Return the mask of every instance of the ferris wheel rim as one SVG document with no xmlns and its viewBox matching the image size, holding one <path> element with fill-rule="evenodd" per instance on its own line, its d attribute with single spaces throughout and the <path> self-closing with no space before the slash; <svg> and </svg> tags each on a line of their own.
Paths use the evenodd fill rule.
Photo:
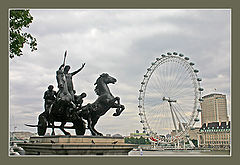
<svg viewBox="0 0 240 165">
<path fill-rule="evenodd" d="M 159 58 L 156 58 L 156 61 L 152 63 L 152 65 L 148 68 L 143 80 L 141 83 L 141 87 L 139 91 L 139 99 L 138 97 L 139 103 L 138 107 L 139 109 L 139 113 L 141 120 L 140 122 L 143 124 L 143 128 L 145 131 L 146 129 L 149 134 L 153 135 L 154 131 L 151 127 L 146 117 L 144 103 L 146 91 L 149 81 L 152 75 L 159 66 L 166 62 L 169 62 L 166 60 L 175 60 L 180 63 L 185 67 L 189 67 L 187 68 L 190 69 L 190 74 L 194 88 L 194 107 L 191 115 L 191 119 L 187 125 L 187 129 L 190 129 L 196 123 L 195 119 L 199 116 L 198 110 L 197 112 L 198 104 L 201 102 L 199 101 L 201 98 L 200 83 L 197 73 L 199 72 L 193 68 L 194 63 L 188 62 L 189 58 L 187 57 L 183 58 L 184 55 L 180 54 L 176 57 L 177 53 L 173 52 L 174 55 L 168 53 L 168 55 L 163 55 Z M 179 133 L 179 136 L 183 136 L 185 135 L 187 131 L 186 131 Z"/>
</svg>

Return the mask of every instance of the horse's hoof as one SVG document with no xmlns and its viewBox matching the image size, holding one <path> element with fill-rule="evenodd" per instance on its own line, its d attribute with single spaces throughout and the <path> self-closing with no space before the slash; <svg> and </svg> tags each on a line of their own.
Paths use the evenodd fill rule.
<svg viewBox="0 0 240 165">
<path fill-rule="evenodd" d="M 119 114 L 115 112 L 113 115 L 114 116 L 119 116 Z"/>
</svg>

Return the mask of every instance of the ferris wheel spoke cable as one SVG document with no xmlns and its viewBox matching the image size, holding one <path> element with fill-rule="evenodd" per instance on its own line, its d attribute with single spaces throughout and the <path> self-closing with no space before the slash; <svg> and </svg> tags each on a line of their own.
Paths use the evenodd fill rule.
<svg viewBox="0 0 240 165">
<path fill-rule="evenodd" d="M 164 94 L 166 94 L 165 89 L 166 91 L 166 83 L 167 83 L 165 78 L 163 78 L 162 85 L 164 90 Z M 166 72 L 166 65 L 163 65 L 163 70 L 161 70 L 163 77 L 167 77 Z M 165 63 L 164 62 L 164 64 L 165 64 Z"/>
<path fill-rule="evenodd" d="M 170 125 L 165 123 L 171 121 L 171 116 L 169 111 L 169 107 L 166 107 L 165 105 L 165 111 L 164 109 L 163 115 L 164 117 L 163 118 L 159 118 L 159 122 L 160 121 L 162 125 L 159 124 L 158 126 L 161 127 L 158 129 L 161 129 L 162 128 L 165 133 L 166 131 L 169 127 L 169 126 Z"/>
<path fill-rule="evenodd" d="M 169 65 L 166 65 L 168 64 L 170 59 L 169 58 L 166 64 L 165 65 L 166 69 L 165 67 L 166 78 L 165 76 L 166 84 L 166 89 L 169 89 L 169 83 L 170 69 L 172 68 L 169 68 Z"/>
<path fill-rule="evenodd" d="M 162 87 L 161 87 L 160 83 L 161 85 L 160 81 L 157 76 L 153 75 L 151 75 L 156 77 L 152 77 L 152 79 L 151 83 L 149 83 L 147 87 L 150 89 L 152 88 L 155 89 L 155 90 L 158 94 L 160 91 L 164 91 L 162 92 L 166 93 L 164 88 Z"/>
<path fill-rule="evenodd" d="M 152 123 L 152 126 L 154 123 L 154 127 L 152 127 L 157 129 L 153 131 L 158 131 L 159 129 L 160 124 L 159 123 L 161 122 L 162 118 L 166 118 L 165 114 L 164 116 L 165 107 L 164 107 L 160 110 L 164 110 L 160 112 L 159 113 L 159 108 L 158 111 L 154 111 L 157 113 L 152 114 L 148 117 L 149 119 L 149 123 Z"/>
<path fill-rule="evenodd" d="M 187 115 L 185 114 L 186 113 L 182 111 L 181 107 L 177 104 L 179 108 L 178 108 L 174 105 L 173 105 L 176 111 L 177 113 L 178 111 L 178 113 L 183 120 L 184 122 L 188 122 L 186 121 L 189 120 Z M 181 114 L 180 111 L 179 110 L 181 110 Z M 184 114 L 184 118 L 183 116 Z M 183 115 L 182 116 L 182 114 L 183 114 Z"/>
<path fill-rule="evenodd" d="M 177 63 L 178 67 L 175 69 L 175 73 L 180 73 L 178 72 L 182 73 L 184 73 L 182 72 L 186 69 L 184 69 L 184 65 L 182 65 L 179 63 Z M 176 78 L 174 82 L 178 82 L 181 77 L 181 74 L 177 74 Z"/>
<path fill-rule="evenodd" d="M 163 124 L 162 128 L 165 130 L 163 131 L 169 133 L 169 129 L 170 131 L 173 127 L 172 123 L 171 122 L 171 117 L 170 110 L 168 105 L 164 104 L 165 108 L 164 106 L 164 112 L 163 112 L 165 117 L 163 121 L 162 119 L 162 124 Z"/>
<path fill-rule="evenodd" d="M 190 122 L 190 119 L 191 115 L 186 115 L 185 112 L 179 104 L 177 102 L 178 108 L 179 106 L 178 110 L 180 110 L 184 115 L 185 113 L 185 115 Z M 187 111 L 190 112 L 192 113 L 192 111 Z"/>
<path fill-rule="evenodd" d="M 155 69 L 152 75 L 153 76 L 153 80 L 156 79 L 157 79 L 157 83 L 160 89 L 163 93 L 164 94 L 166 94 L 165 84 L 164 83 L 164 79 L 161 79 L 163 78 L 158 76 L 160 75 L 162 74 L 160 74 L 158 69 Z"/>
<path fill-rule="evenodd" d="M 169 87 L 171 90 L 175 88 L 177 81 L 176 81 L 179 76 L 179 73 L 178 75 L 176 71 L 179 71 L 181 68 L 179 68 L 179 65 L 174 65 L 175 67 L 174 71 L 176 72 L 174 72 L 172 73 L 172 77 L 173 77 L 175 78 L 171 81 L 169 86 L 171 87 Z M 176 66 L 177 66 L 177 67 L 176 68 Z M 171 92 L 170 91 L 170 93 L 171 93 Z"/>
<path fill-rule="evenodd" d="M 154 108 L 146 110 L 148 111 L 148 115 L 147 113 L 146 118 L 147 118 L 149 123 L 150 123 L 155 120 L 156 115 L 157 113 L 156 108 L 154 111 Z"/>
<path fill-rule="evenodd" d="M 181 73 L 177 75 L 179 75 L 177 79 L 176 78 L 176 82 L 182 82 L 180 81 L 185 82 L 185 79 L 190 76 L 189 75 L 188 73 L 190 69 L 189 67 L 186 67 L 186 64 L 182 64 L 181 67 L 182 65 L 181 69 L 178 70 L 178 74 L 179 72 Z"/>
<path fill-rule="evenodd" d="M 156 131 L 157 133 L 159 129 L 160 131 L 161 118 L 159 115 L 159 112 L 156 117 L 156 121 L 154 127 L 155 129 L 156 127 Z"/>
<path fill-rule="evenodd" d="M 161 81 L 160 83 L 161 79 L 160 81 L 158 76 L 157 75 L 157 73 L 156 75 L 154 71 L 153 74 L 152 72 L 150 79 L 151 77 L 151 83 L 150 84 L 148 83 L 147 87 L 151 86 L 155 86 L 153 87 L 157 89 L 155 90 L 159 92 L 159 87 L 162 91 L 164 89 L 161 85 Z"/>
<path fill-rule="evenodd" d="M 186 84 L 186 80 L 189 76 L 190 75 L 183 73 L 185 72 L 182 72 L 180 77 L 182 78 L 176 81 L 177 82 L 177 86 L 176 84 L 175 89 L 179 89 L 178 90 L 174 92 L 176 93 L 180 90 L 181 90 L 184 84 L 185 82 Z M 171 90 L 170 92 L 172 92 Z M 180 81 L 181 80 L 183 81 Z"/>
<path fill-rule="evenodd" d="M 183 99 L 182 100 L 183 94 L 188 94 L 192 96 L 193 96 L 193 91 L 190 91 L 189 88 L 181 88 L 183 89 L 179 89 L 176 93 L 172 94 L 172 97 L 177 98 L 175 99 L 181 98 L 182 101 Z"/>
<path fill-rule="evenodd" d="M 183 111 L 183 110 L 180 105 L 177 104 L 179 108 L 176 110 L 179 110 L 179 114 L 183 114 L 185 117 L 185 118 L 188 122 L 189 123 L 191 119 L 192 115 L 192 112 L 190 111 L 188 111 L 189 115 L 185 114 L 188 112 Z M 181 112 L 180 113 L 180 111 L 181 111 Z M 191 114 L 190 115 L 190 113 L 191 113 Z"/>
<path fill-rule="evenodd" d="M 192 91 L 194 90 L 189 88 L 193 86 L 192 85 L 188 83 L 186 84 L 187 83 L 183 84 L 182 82 L 181 86 L 179 85 L 175 88 L 175 92 L 171 94 L 173 95 L 171 96 L 177 97 L 178 96 L 182 96 L 180 95 L 187 91 L 188 92 L 194 92 Z"/>
<path fill-rule="evenodd" d="M 171 76 L 175 78 L 173 80 L 169 82 L 169 89 L 173 89 L 173 88 L 178 81 L 177 80 L 178 77 L 180 77 L 180 74 L 176 74 L 180 71 L 181 71 L 182 68 L 178 67 L 181 65 L 179 64 L 174 60 L 173 62 L 174 62 L 171 67 L 172 68 L 174 69 L 171 69 L 175 71 L 172 71 Z"/>
<path fill-rule="evenodd" d="M 153 74 L 156 78 L 158 82 L 158 86 L 160 87 L 161 91 L 163 91 L 164 95 L 166 94 L 166 90 L 165 85 L 166 87 L 165 81 L 160 75 L 162 74 L 160 74 L 158 69 L 157 68 Z"/>
<path fill-rule="evenodd" d="M 154 107 L 160 104 L 157 102 L 146 102 L 145 105 L 145 107 Z"/>
<path fill-rule="evenodd" d="M 172 86 L 169 90 L 169 94 L 173 95 L 172 94 L 174 93 L 175 94 L 179 91 L 177 90 L 182 90 L 183 87 L 185 82 L 183 81 L 184 80 L 186 80 L 187 76 L 184 77 L 184 78 L 182 81 L 178 81 L 178 80 L 174 82 L 174 86 Z M 182 75 L 184 74 L 181 73 L 180 77 L 183 77 Z"/>
</svg>

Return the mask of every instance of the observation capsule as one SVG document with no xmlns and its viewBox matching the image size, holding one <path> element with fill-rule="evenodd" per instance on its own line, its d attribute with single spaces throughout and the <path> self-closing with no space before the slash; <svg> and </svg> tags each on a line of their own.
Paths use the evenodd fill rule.
<svg viewBox="0 0 240 165">
<path fill-rule="evenodd" d="M 203 91 L 205 89 L 201 88 L 198 88 L 199 91 Z"/>
<path fill-rule="evenodd" d="M 202 81 L 202 79 L 201 78 L 197 78 L 197 81 Z"/>
<path fill-rule="evenodd" d="M 197 73 L 200 71 L 196 69 L 195 68 L 194 72 Z"/>
<path fill-rule="evenodd" d="M 197 118 L 195 118 L 194 121 L 197 122 L 200 120 Z"/>
<path fill-rule="evenodd" d="M 192 66 L 195 65 L 193 62 L 188 63 Z"/>
</svg>

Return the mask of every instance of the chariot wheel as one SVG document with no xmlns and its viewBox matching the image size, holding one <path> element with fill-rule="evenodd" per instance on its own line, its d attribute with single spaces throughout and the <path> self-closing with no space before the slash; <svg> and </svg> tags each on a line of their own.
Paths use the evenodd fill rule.
<svg viewBox="0 0 240 165">
<path fill-rule="evenodd" d="M 200 87 L 201 78 L 198 77 L 199 70 L 193 68 L 194 63 L 190 62 L 188 57 L 184 57 L 184 55 L 174 52 L 172 53 L 163 54 L 155 60 L 147 70 L 140 87 L 138 100 L 139 104 L 138 105 L 140 120 L 143 126 L 143 130 L 147 132 L 151 137 L 155 137 L 155 139 L 161 139 L 161 141 L 172 143 L 174 141 L 180 141 L 189 137 L 188 133 L 190 129 L 194 129 L 194 125 L 199 121 L 199 113 L 201 112 L 200 103 L 202 101 L 201 97 L 201 93 L 204 89 Z"/>
<path fill-rule="evenodd" d="M 75 129 L 76 136 L 77 135 L 84 135 L 86 130 L 85 122 L 81 119 L 73 121 L 73 126 Z"/>
<path fill-rule="evenodd" d="M 47 120 L 43 112 L 41 115 L 40 113 L 38 120 L 38 124 L 37 131 L 39 136 L 44 136 L 46 132 L 47 128 Z"/>
</svg>

